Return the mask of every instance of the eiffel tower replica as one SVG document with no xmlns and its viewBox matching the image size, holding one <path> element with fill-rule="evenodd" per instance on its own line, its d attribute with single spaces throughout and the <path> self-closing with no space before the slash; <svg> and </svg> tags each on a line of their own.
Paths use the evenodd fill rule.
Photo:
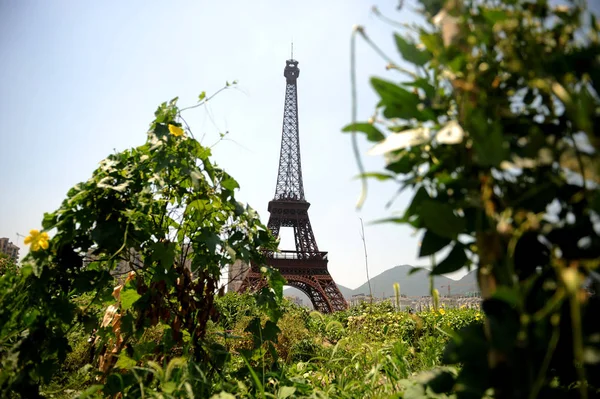
<svg viewBox="0 0 600 399">
<path fill-rule="evenodd" d="M 319 251 L 312 229 L 308 214 L 310 203 L 305 200 L 302 176 L 299 137 L 297 89 L 297 81 L 299 74 L 298 61 L 294 60 L 292 52 L 292 59 L 286 61 L 284 72 L 286 83 L 282 136 L 278 176 L 274 199 L 268 203 L 269 218 L 268 227 L 274 236 L 278 238 L 281 227 L 293 227 L 296 250 L 281 250 L 277 252 L 267 252 L 267 263 L 278 270 L 287 281 L 286 285 L 299 289 L 309 297 L 315 309 L 323 313 L 329 313 L 347 308 L 347 303 L 328 270 L 327 252 Z M 257 290 L 263 287 L 266 283 L 261 277 L 258 266 L 252 264 L 242 282 L 238 291 Z"/>
</svg>

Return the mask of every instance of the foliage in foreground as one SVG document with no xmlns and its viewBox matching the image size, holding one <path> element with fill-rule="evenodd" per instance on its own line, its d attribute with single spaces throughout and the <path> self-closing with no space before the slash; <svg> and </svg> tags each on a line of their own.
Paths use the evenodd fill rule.
<svg viewBox="0 0 600 399">
<path fill-rule="evenodd" d="M 594 15 L 584 12 L 584 1 L 571 1 L 569 5 L 551 6 L 549 1 L 439 1 L 421 0 L 427 25 L 408 27 L 420 39 L 417 44 L 404 34 L 393 35 L 400 54 L 412 68 L 408 70 L 389 64 L 390 71 L 405 75 L 401 83 L 374 77 L 370 81 L 379 98 L 376 111 L 370 122 L 354 123 L 343 130 L 364 132 L 369 140 L 376 143 L 369 154 L 385 156 L 385 172 L 365 174 L 380 180 L 397 181 L 400 191 L 410 187 L 416 194 L 405 211 L 387 221 L 410 225 L 422 234 L 419 256 L 432 258 L 432 277 L 476 265 L 486 319 L 485 329 L 468 328 L 451 344 L 447 362 L 463 365 L 452 386 L 460 398 L 478 398 L 490 390 L 497 398 L 582 397 L 598 393 L 600 377 L 600 299 L 588 294 L 582 284 L 598 276 L 595 272 L 600 264 L 600 193 L 597 188 L 600 181 L 600 27 Z M 360 26 L 355 33 L 369 39 Z"/>
</svg>

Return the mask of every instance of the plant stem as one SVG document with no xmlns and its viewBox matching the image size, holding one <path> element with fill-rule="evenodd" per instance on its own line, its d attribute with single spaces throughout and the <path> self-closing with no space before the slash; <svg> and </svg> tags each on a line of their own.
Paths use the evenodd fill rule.
<svg viewBox="0 0 600 399">
<path fill-rule="evenodd" d="M 365 264 L 367 279 L 369 289 L 370 301 L 372 305 L 373 299 L 372 290 L 370 282 L 368 266 L 368 262 L 367 251 L 366 242 L 364 232 L 364 227 L 362 218 L 359 218 L 361 223 L 361 236 L 363 243 L 365 258 Z"/>
</svg>

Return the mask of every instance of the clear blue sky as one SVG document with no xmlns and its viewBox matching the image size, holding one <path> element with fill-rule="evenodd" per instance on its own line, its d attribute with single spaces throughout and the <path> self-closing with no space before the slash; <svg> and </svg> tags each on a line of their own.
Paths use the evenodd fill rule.
<svg viewBox="0 0 600 399">
<path fill-rule="evenodd" d="M 43 213 L 57 208 L 71 186 L 86 179 L 108 153 L 142 144 L 158 103 L 179 96 L 181 105 L 193 104 L 201 91 L 216 92 L 227 81 L 239 80 L 239 89 L 221 93 L 206 109 L 196 109 L 185 115 L 197 137 L 205 135 L 204 144 L 216 143 L 220 132 L 229 131 L 230 140 L 219 143 L 214 150 L 214 160 L 241 183 L 238 199 L 256 208 L 266 224 L 268 202 L 274 195 L 279 153 L 285 81 L 283 71 L 293 37 L 295 58 L 300 61 L 299 96 L 300 130 L 305 193 L 312 205 L 309 214 L 320 249 L 329 252 L 329 269 L 337 283 L 353 288 L 366 281 L 359 217 L 367 223 L 404 208 L 413 194 L 407 191 L 389 211 L 383 208 L 397 188 L 394 184 L 371 182 L 368 199 L 361 213 L 354 208 L 360 189 L 349 136 L 339 131 L 350 119 L 349 48 L 352 25 L 363 24 L 371 38 L 390 54 L 395 55 L 391 28 L 371 13 L 372 1 L 284 1 L 280 0 L 236 1 L 5 1 L 0 2 L 0 118 L 3 126 L 0 138 L 0 165 L 2 172 L 0 204 L 0 237 L 6 236 L 21 247 L 21 256 L 28 250 L 16 233 L 26 234 L 30 229 L 39 228 Z M 428 260 L 416 258 L 418 238 L 407 226 L 365 225 L 371 276 L 400 264 L 428 264 Z M 365 43 L 358 41 L 358 64 L 359 121 L 369 117 L 377 100 L 368 84 L 369 75 L 377 75 L 392 79 L 398 78 Z M 414 22 L 407 1 L 402 14 L 396 11 L 397 2 L 378 2 L 381 11 L 399 21 Z M 361 137 L 361 149 L 368 171 L 381 170 L 382 158 L 365 156 L 370 145 Z M 293 244 L 291 231 L 283 231 L 283 248 L 290 249 Z"/>
</svg>

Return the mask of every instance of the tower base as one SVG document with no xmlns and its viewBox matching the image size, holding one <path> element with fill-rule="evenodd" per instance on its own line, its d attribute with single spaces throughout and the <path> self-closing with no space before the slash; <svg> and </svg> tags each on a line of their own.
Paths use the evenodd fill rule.
<svg viewBox="0 0 600 399">
<path fill-rule="evenodd" d="M 347 309 L 348 306 L 346 301 L 327 269 L 327 264 L 326 253 L 319 253 L 323 254 L 321 259 L 299 259 L 294 257 L 296 251 L 283 251 L 280 253 L 276 253 L 274 258 L 269 258 L 269 265 L 279 270 L 286 281 L 286 285 L 299 289 L 309 297 L 315 309 L 322 313 L 330 313 Z M 263 279 L 257 266 L 252 265 L 238 290 L 240 292 L 253 291 L 257 291 L 261 289 L 266 285 L 266 281 Z"/>
</svg>

